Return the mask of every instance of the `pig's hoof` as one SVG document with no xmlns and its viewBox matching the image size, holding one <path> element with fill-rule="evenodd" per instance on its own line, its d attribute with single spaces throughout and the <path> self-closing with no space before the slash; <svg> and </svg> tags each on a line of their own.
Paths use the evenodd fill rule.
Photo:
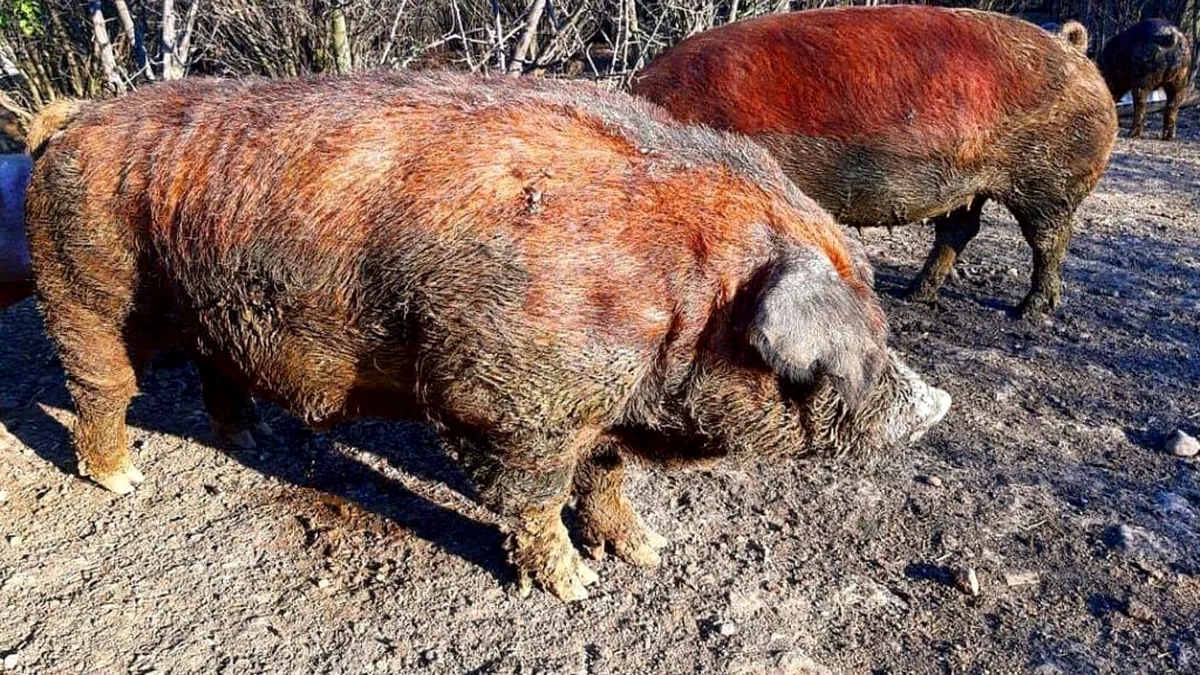
<svg viewBox="0 0 1200 675">
<path fill-rule="evenodd" d="M 937 301 L 938 288 L 930 288 L 922 284 L 915 284 L 906 291 L 904 296 L 908 301 L 932 305 Z"/>
<path fill-rule="evenodd" d="M 276 435 L 272 427 L 265 422 L 257 422 L 252 429 L 254 436 L 266 441 L 272 441 L 277 439 Z"/>
<path fill-rule="evenodd" d="M 1015 313 L 1017 318 L 1025 320 L 1036 320 L 1049 317 L 1057 307 L 1059 303 L 1051 300 L 1043 296 L 1029 296 L 1017 307 Z"/>
<path fill-rule="evenodd" d="M 133 464 L 127 464 L 122 468 L 104 476 L 91 475 L 92 480 L 106 489 L 119 495 L 125 495 L 133 492 L 136 486 L 145 480 L 144 475 Z"/>
<path fill-rule="evenodd" d="M 538 561 L 527 561 L 523 564 L 518 563 L 518 589 L 521 597 L 527 597 L 534 585 L 546 590 L 565 602 L 579 601 L 588 598 L 586 587 L 599 581 L 599 575 L 587 566 L 574 548 L 567 546 L 560 550 L 549 552 Z"/>
<path fill-rule="evenodd" d="M 607 549 L 619 558 L 629 564 L 641 567 L 656 567 L 662 562 L 657 550 L 666 547 L 669 543 L 667 539 L 647 527 L 628 501 L 622 498 L 619 502 L 604 510 L 591 503 L 586 503 L 580 511 L 584 549 L 592 559 L 602 559 Z"/>
<path fill-rule="evenodd" d="M 243 450 L 248 450 L 256 448 L 257 444 L 250 430 L 242 429 L 227 436 L 229 443 L 238 449 Z"/>
<path fill-rule="evenodd" d="M 658 567 L 661 563 L 661 557 L 657 550 L 666 547 L 669 542 L 662 536 L 648 529 L 641 533 L 605 539 L 601 541 L 592 541 L 585 544 L 584 551 L 592 558 L 598 560 L 603 558 L 607 550 L 611 550 L 618 559 L 635 566 L 649 568 Z"/>
<path fill-rule="evenodd" d="M 561 509 L 554 509 L 552 518 L 547 522 L 539 518 L 525 519 L 515 532 L 511 533 L 506 543 L 510 559 L 518 571 L 518 592 L 522 597 L 527 596 L 534 584 L 565 601 L 582 600 L 588 596 L 586 586 L 596 583 L 599 579 L 598 575 L 586 565 L 571 543 L 566 529 L 561 520 Z"/>
</svg>

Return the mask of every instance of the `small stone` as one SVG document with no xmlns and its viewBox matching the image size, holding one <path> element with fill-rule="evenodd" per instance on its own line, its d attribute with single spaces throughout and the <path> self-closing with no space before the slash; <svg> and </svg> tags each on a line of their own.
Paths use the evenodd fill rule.
<svg viewBox="0 0 1200 675">
<path fill-rule="evenodd" d="M 1200 451 L 1200 442 L 1194 437 L 1180 429 L 1175 431 L 1168 439 L 1165 446 L 1168 452 L 1175 456 L 1188 458 L 1196 456 Z"/>
<path fill-rule="evenodd" d="M 1123 429 L 1114 425 L 1105 425 L 1099 429 L 1099 433 L 1112 443 L 1120 443 L 1126 441 L 1126 435 Z"/>
<path fill-rule="evenodd" d="M 1037 584 L 1040 578 L 1039 572 L 1019 572 L 1013 573 L 1005 574 L 1005 581 L 1007 586 L 1012 587 Z"/>
<path fill-rule="evenodd" d="M 753 615 L 764 607 L 763 601 L 754 593 L 741 593 L 734 591 L 730 591 L 727 595 L 727 599 L 730 611 L 735 617 L 748 617 Z"/>
<path fill-rule="evenodd" d="M 930 486 L 935 487 L 942 487 L 944 483 L 942 479 L 935 475 L 929 475 L 922 478 L 923 482 Z"/>
<path fill-rule="evenodd" d="M 1143 622 L 1149 622 L 1153 620 L 1154 615 L 1151 609 L 1143 603 L 1135 599 L 1130 599 L 1125 610 L 1126 615 L 1135 620 Z"/>
<path fill-rule="evenodd" d="M 440 655 L 436 649 L 428 649 L 422 653 L 422 658 L 426 664 L 430 664 L 434 663 L 438 661 Z"/>
<path fill-rule="evenodd" d="M 1006 271 L 1007 276 L 1011 277 L 1015 277 L 1019 276 L 1019 271 L 1015 268 L 1008 268 Z"/>
<path fill-rule="evenodd" d="M 12 670 L 16 669 L 18 662 L 18 657 L 16 653 L 12 653 L 7 655 L 3 659 L 3 668 L 6 670 Z"/>
<path fill-rule="evenodd" d="M 322 578 L 317 581 L 317 587 L 322 589 L 326 588 L 330 586 L 330 580 Z"/>
<path fill-rule="evenodd" d="M 980 587 L 976 571 L 972 568 L 960 568 L 955 570 L 953 575 L 955 586 L 961 591 L 972 596 L 978 596 L 980 592 Z"/>
<path fill-rule="evenodd" d="M 8 494 L 5 490 L 0 490 L 0 504 L 1 504 L 5 503 L 8 499 Z"/>
<path fill-rule="evenodd" d="M 15 547 L 20 546 L 23 542 L 23 538 L 19 535 L 13 535 L 7 536 L 7 543 L 11 546 Z"/>
<path fill-rule="evenodd" d="M 1122 549 L 1130 554 L 1134 559 L 1140 559 L 1156 566 L 1167 566 L 1176 562 L 1179 556 L 1175 548 L 1169 540 L 1154 532 L 1142 527 L 1124 524 L 1108 527 L 1104 534 L 1105 542 L 1112 547 Z"/>
<path fill-rule="evenodd" d="M 735 635 L 738 631 L 737 625 L 731 621 L 723 621 L 718 626 L 718 632 L 723 636 L 727 637 Z"/>
<path fill-rule="evenodd" d="M 993 394 L 994 400 L 999 403 L 1004 403 L 1013 397 L 1017 392 L 1016 388 L 1010 381 L 997 389 Z"/>
<path fill-rule="evenodd" d="M 781 675 L 829 675 L 831 670 L 815 661 L 802 651 L 794 650 L 785 652 L 778 657 L 775 664 Z"/>
</svg>

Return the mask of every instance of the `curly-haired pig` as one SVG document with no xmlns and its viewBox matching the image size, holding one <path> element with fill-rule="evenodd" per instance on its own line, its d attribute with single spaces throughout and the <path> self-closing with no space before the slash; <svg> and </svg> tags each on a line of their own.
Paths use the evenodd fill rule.
<svg viewBox="0 0 1200 675">
<path fill-rule="evenodd" d="M 1032 287 L 1020 305 L 1020 314 L 1045 314 L 1061 305 L 1061 267 L 1071 235 L 1073 214 L 1105 170 L 1117 128 L 1116 112 L 1099 72 L 1076 45 L 1021 20 L 995 13 L 921 6 L 837 7 L 767 16 L 730 24 L 692 36 L 670 49 L 634 77 L 633 92 L 667 108 L 678 119 L 747 134 L 772 152 L 792 180 L 843 224 L 859 227 L 890 226 L 934 219 L 935 245 L 911 291 L 917 299 L 932 300 L 958 257 L 979 229 L 981 209 L 988 199 L 999 201 L 1012 212 L 1033 252 Z"/>
<path fill-rule="evenodd" d="M 60 354 L 79 419 L 74 435 L 81 471 L 112 491 L 127 493 L 143 480 L 128 451 L 124 415 L 147 353 L 172 344 L 186 348 L 199 366 L 205 402 L 219 429 L 244 432 L 256 422 L 250 394 L 274 402 L 317 428 L 364 416 L 426 420 L 435 425 L 509 535 L 509 553 L 524 583 L 534 582 L 564 599 L 579 599 L 597 578 L 572 546 L 561 517 L 574 497 L 587 549 L 649 566 L 666 540 L 648 530 L 621 490 L 625 462 L 632 457 L 675 463 L 739 454 L 802 458 L 862 455 L 915 439 L 945 414 L 951 399 L 906 368 L 886 347 L 887 328 L 864 260 L 828 215 L 791 184 L 766 152 L 742 138 L 678 124 L 652 105 L 583 84 L 396 73 L 272 82 L 190 80 L 148 87 L 119 100 L 57 107 L 36 120 L 29 140 L 37 156 L 27 198 L 27 219 L 41 309 Z"/>
<path fill-rule="evenodd" d="M 1131 93 L 1133 101 L 1133 115 L 1130 137 L 1141 137 L 1144 130 L 1147 95 L 1161 87 L 1167 98 L 1164 110 L 1162 140 L 1171 140 L 1175 138 L 1178 116 L 1183 96 L 1187 90 L 1190 61 L 1189 41 L 1177 27 L 1162 19 L 1149 19 L 1133 26 L 1109 40 L 1101 52 L 1098 63 L 1114 100 L 1119 100 L 1127 92 Z"/>
</svg>

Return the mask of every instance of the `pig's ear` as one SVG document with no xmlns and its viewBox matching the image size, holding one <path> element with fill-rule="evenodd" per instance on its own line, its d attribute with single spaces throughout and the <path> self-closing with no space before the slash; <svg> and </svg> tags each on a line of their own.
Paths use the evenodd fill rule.
<svg viewBox="0 0 1200 675">
<path fill-rule="evenodd" d="M 812 383 L 819 375 L 829 377 L 849 409 L 855 410 L 874 383 L 886 359 L 884 340 L 872 328 L 869 305 L 845 282 L 828 258 L 817 251 L 794 249 L 770 267 L 758 298 L 748 336 L 749 341 L 778 375 L 793 383 L 804 385 Z"/>
</svg>

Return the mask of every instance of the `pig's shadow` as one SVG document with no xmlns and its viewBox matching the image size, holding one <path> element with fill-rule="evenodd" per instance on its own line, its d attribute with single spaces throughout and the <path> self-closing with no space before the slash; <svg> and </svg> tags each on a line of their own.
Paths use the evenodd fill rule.
<svg viewBox="0 0 1200 675">
<path fill-rule="evenodd" d="M 939 290 L 938 297 L 932 304 L 934 312 L 951 311 L 951 304 L 959 302 L 971 303 L 986 309 L 1005 312 L 1011 317 L 1015 316 L 1016 306 L 1005 299 L 992 294 L 986 286 L 978 286 L 947 279 Z M 890 297 L 895 301 L 921 306 L 929 306 L 907 297 L 913 283 L 921 268 L 879 260 L 872 260 L 875 275 L 875 289 L 878 294 Z"/>
<path fill-rule="evenodd" d="M 198 380 L 190 365 L 183 362 L 152 367 L 138 379 L 141 394 L 132 401 L 127 423 L 143 430 L 189 439 L 219 449 L 251 469 L 297 486 L 314 489 L 350 502 L 487 571 L 502 582 L 508 581 L 499 529 L 429 500 L 341 451 L 324 436 L 310 433 L 302 424 L 270 406 L 259 406 L 278 438 L 250 451 L 234 451 L 215 441 L 201 403 Z M 62 372 L 33 303 L 27 302 L 0 313 L 0 370 L 0 419 L 14 436 L 37 455 L 65 473 L 75 474 L 77 469 L 68 429 L 38 404 L 69 411 L 73 409 L 63 382 Z M 346 425 L 330 435 L 340 444 L 366 448 L 409 475 L 472 497 L 470 484 L 440 449 L 432 431 L 418 423 L 371 423 Z"/>
</svg>

